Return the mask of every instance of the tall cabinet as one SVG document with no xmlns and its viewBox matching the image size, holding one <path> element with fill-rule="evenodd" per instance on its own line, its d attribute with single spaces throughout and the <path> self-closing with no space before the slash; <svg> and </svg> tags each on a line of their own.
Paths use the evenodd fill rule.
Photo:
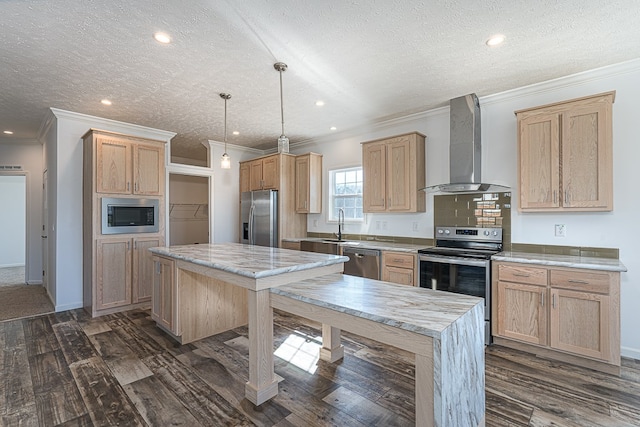
<svg viewBox="0 0 640 427">
<path fill-rule="evenodd" d="M 150 305 L 153 282 L 153 262 L 148 248 L 165 245 L 164 212 L 165 199 L 164 195 L 165 183 L 164 156 L 165 142 L 92 129 L 83 138 L 83 282 L 83 305 L 92 316 L 96 316 Z M 103 197 L 133 199 L 141 198 L 158 200 L 159 211 L 158 215 L 159 231 L 154 233 L 102 234 L 102 214 L 101 209 Z"/>
</svg>

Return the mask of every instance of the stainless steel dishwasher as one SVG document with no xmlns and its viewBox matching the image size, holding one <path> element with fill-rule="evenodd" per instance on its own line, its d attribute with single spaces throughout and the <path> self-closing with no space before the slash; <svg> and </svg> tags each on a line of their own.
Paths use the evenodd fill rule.
<svg viewBox="0 0 640 427">
<path fill-rule="evenodd" d="M 380 259 L 381 251 L 372 249 L 364 249 L 353 247 L 343 246 L 343 255 L 349 257 L 349 261 L 344 264 L 344 274 L 378 280 L 380 280 Z"/>
</svg>

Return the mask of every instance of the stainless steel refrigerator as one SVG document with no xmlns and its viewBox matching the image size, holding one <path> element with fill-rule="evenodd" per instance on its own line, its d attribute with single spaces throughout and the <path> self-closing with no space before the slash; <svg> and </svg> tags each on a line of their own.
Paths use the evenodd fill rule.
<svg viewBox="0 0 640 427">
<path fill-rule="evenodd" d="M 263 191 L 243 192 L 241 196 L 241 243 L 251 244 L 263 246 L 278 247 L 278 210 L 277 206 L 278 192 L 275 190 L 261 190 Z"/>
</svg>

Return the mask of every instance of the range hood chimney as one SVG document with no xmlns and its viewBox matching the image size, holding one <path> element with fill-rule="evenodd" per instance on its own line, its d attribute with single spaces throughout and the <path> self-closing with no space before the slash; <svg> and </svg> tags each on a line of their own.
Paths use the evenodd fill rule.
<svg viewBox="0 0 640 427">
<path fill-rule="evenodd" d="M 422 190 L 430 192 L 443 192 L 447 193 L 468 192 L 509 191 L 508 187 L 492 184 L 482 183 L 481 178 L 481 121 L 479 101 L 476 95 L 474 93 L 450 100 L 450 179 L 450 183 L 426 187 Z"/>
</svg>

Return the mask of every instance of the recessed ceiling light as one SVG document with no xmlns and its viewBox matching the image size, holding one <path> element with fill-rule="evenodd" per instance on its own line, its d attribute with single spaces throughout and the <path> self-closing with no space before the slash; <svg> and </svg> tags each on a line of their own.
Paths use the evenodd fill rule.
<svg viewBox="0 0 640 427">
<path fill-rule="evenodd" d="M 319 106 L 323 106 L 325 105 L 324 101 L 320 100 L 319 100 L 315 102 L 315 105 L 321 107 Z"/>
<path fill-rule="evenodd" d="M 335 131 L 337 128 L 334 126 L 333 125 L 330 129 L 330 130 Z"/>
<path fill-rule="evenodd" d="M 163 44 L 168 44 L 171 42 L 171 38 L 168 34 L 160 32 L 156 32 L 153 36 L 156 41 Z"/>
<path fill-rule="evenodd" d="M 12 135 L 14 132 L 9 130 L 5 130 L 4 132 L 3 130 L 3 133 L 8 135 Z"/>
<path fill-rule="evenodd" d="M 112 105 L 112 102 L 110 100 L 106 99 L 102 99 L 101 102 L 104 105 L 108 106 Z"/>
<path fill-rule="evenodd" d="M 234 135 L 238 135 L 241 133 L 238 131 L 233 131 L 232 134 Z"/>
<path fill-rule="evenodd" d="M 504 42 L 505 38 L 505 36 L 501 34 L 497 34 L 492 36 L 486 41 L 486 45 L 491 47 L 499 45 Z"/>
</svg>

